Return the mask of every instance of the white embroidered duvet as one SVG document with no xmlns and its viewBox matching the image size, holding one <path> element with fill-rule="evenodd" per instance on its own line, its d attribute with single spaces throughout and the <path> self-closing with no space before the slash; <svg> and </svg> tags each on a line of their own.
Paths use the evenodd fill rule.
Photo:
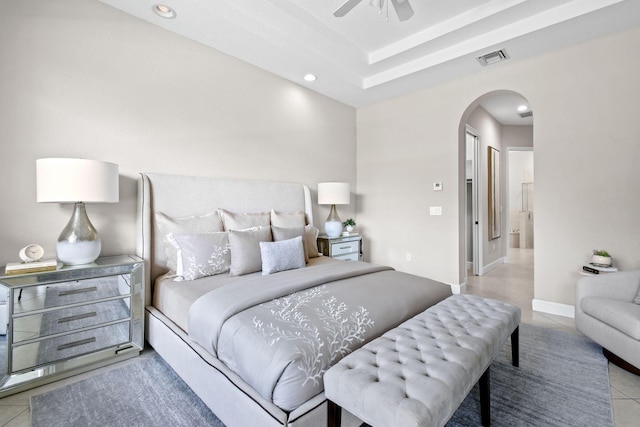
<svg viewBox="0 0 640 427">
<path fill-rule="evenodd" d="M 327 369 L 347 354 L 386 331 L 450 295 L 450 287 L 444 284 L 363 262 L 340 262 L 315 265 L 297 270 L 291 270 L 267 276 L 251 276 L 245 281 L 220 287 L 204 295 L 194 302 L 189 311 L 189 333 L 191 338 L 226 364 L 263 396 L 285 410 L 292 410 L 323 390 L 322 376 Z"/>
</svg>

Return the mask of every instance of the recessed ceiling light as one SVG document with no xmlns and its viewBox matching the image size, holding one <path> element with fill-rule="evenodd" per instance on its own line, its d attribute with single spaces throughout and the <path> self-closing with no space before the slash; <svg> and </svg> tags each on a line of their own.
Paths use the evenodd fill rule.
<svg viewBox="0 0 640 427">
<path fill-rule="evenodd" d="M 177 16 L 175 11 L 171 8 L 168 6 L 160 4 L 157 4 L 152 7 L 153 12 L 160 16 L 164 18 L 171 19 L 175 18 Z"/>
<path fill-rule="evenodd" d="M 522 112 L 526 111 L 528 108 L 528 106 L 526 105 L 521 105 L 517 107 L 517 111 Z"/>
<path fill-rule="evenodd" d="M 311 73 L 304 75 L 304 80 L 308 82 L 312 82 L 316 80 L 318 78 L 313 74 L 309 74 Z"/>
</svg>

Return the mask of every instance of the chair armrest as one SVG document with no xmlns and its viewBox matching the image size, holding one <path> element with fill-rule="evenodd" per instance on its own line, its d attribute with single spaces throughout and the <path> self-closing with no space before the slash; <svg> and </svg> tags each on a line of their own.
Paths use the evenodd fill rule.
<svg viewBox="0 0 640 427">
<path fill-rule="evenodd" d="M 580 306 L 580 300 L 585 297 L 598 297 L 630 302 L 634 299 L 640 286 L 640 270 L 629 271 L 603 274 L 585 277 L 578 280 L 576 286 L 576 308 Z"/>
</svg>

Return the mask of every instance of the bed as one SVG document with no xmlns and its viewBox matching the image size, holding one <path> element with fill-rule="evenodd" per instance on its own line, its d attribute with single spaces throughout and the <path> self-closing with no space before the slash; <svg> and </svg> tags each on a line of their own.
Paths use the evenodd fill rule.
<svg viewBox="0 0 640 427">
<path fill-rule="evenodd" d="M 327 421 L 326 401 L 323 392 L 322 373 L 345 355 L 451 294 L 450 286 L 369 263 L 340 261 L 318 255 L 310 189 L 304 185 L 292 183 L 143 173 L 139 182 L 138 203 L 137 254 L 145 260 L 145 331 L 147 341 L 227 426 L 325 426 Z M 349 415 L 345 413 L 344 424 L 349 425 Z"/>
</svg>

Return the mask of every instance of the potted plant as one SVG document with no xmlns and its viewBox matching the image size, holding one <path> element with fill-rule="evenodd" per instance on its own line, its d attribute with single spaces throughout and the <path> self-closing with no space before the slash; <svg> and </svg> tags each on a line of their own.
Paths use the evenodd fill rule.
<svg viewBox="0 0 640 427">
<path fill-rule="evenodd" d="M 342 223 L 343 227 L 345 227 L 346 231 L 349 232 L 353 231 L 353 227 L 357 224 L 356 223 L 352 218 L 349 218 Z"/>
<path fill-rule="evenodd" d="M 610 254 L 605 250 L 595 250 L 593 251 L 592 262 L 593 264 L 601 266 L 611 266 L 612 264 L 612 258 Z"/>
</svg>

